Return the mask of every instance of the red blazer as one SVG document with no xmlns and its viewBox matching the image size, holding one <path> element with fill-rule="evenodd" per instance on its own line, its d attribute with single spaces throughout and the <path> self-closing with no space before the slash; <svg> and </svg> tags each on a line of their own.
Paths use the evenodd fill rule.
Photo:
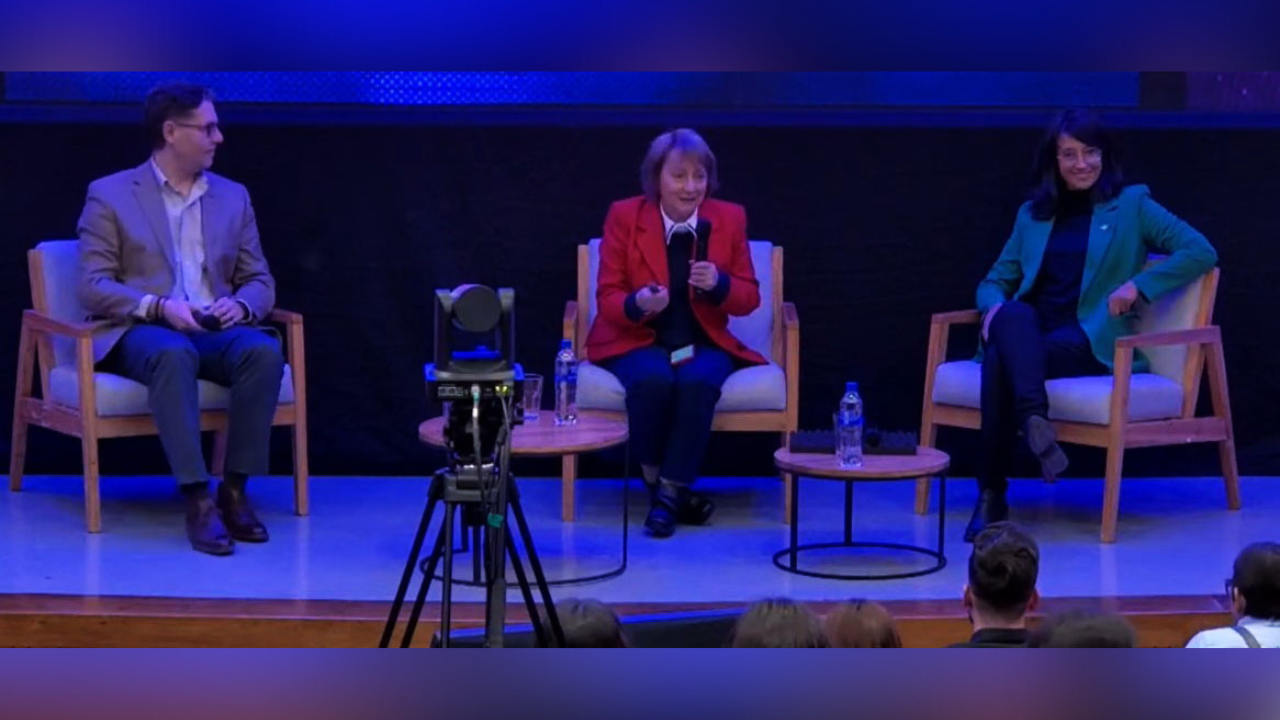
<svg viewBox="0 0 1280 720">
<path fill-rule="evenodd" d="M 658 206 L 643 197 L 634 197 L 612 203 L 607 215 L 599 255 L 599 270 L 596 295 L 597 313 L 586 340 L 586 355 L 591 362 L 599 362 L 654 343 L 657 334 L 649 325 L 650 317 L 634 323 L 625 313 L 624 303 L 631 293 L 653 282 L 667 286 L 672 293 L 683 290 L 670 287 L 664 225 Z M 760 297 L 746 235 L 746 215 L 742 205 L 707 198 L 698 209 L 698 217 L 712 223 L 707 257 L 730 282 L 728 294 L 719 306 L 696 294 L 692 285 L 682 289 L 690 294 L 693 313 L 711 341 L 741 361 L 751 364 L 766 364 L 765 358 L 745 345 L 727 330 L 729 316 L 746 316 L 760 305 Z"/>
</svg>

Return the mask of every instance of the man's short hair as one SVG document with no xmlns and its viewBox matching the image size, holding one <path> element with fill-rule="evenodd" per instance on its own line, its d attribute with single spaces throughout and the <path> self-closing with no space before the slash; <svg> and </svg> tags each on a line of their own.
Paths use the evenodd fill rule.
<svg viewBox="0 0 1280 720">
<path fill-rule="evenodd" d="M 1035 590 L 1038 576 L 1039 550 L 1035 540 L 1018 526 L 1007 522 L 998 522 L 987 527 L 974 540 L 968 567 L 968 582 L 973 597 L 983 611 L 1012 620 L 1021 618 L 1026 612 Z"/>
<path fill-rule="evenodd" d="M 1248 545 L 1241 551 L 1234 562 L 1232 584 L 1244 598 L 1245 605 L 1243 614 L 1250 617 L 1269 620 L 1280 620 L 1280 543 L 1270 542 L 1259 542 Z"/>
<path fill-rule="evenodd" d="M 206 101 L 212 102 L 214 98 L 213 92 L 205 86 L 188 83 L 169 83 L 155 87 L 148 93 L 144 105 L 144 123 L 148 137 L 153 149 L 163 148 L 165 144 L 163 129 L 165 122 L 184 118 L 197 109 Z"/>
</svg>

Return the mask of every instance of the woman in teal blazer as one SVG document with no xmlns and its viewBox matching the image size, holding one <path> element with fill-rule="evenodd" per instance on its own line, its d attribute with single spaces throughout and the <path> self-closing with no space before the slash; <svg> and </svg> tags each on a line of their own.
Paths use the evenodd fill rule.
<svg viewBox="0 0 1280 720">
<path fill-rule="evenodd" d="M 1205 273 L 1217 263 L 1216 252 L 1203 235 L 1154 201 L 1145 185 L 1124 186 L 1115 144 L 1095 116 L 1086 111 L 1068 110 L 1054 117 L 1037 154 L 1034 172 L 1039 184 L 1017 214 L 1012 235 L 977 291 L 977 306 L 983 314 L 981 411 L 984 466 L 979 478 L 980 496 L 964 538 L 970 542 L 987 524 L 1007 519 L 1007 466 L 1019 429 L 1049 478 L 1060 475 L 1068 464 L 1048 419 L 1047 378 L 1110 374 L 1116 338 L 1133 333 L 1134 307 L 1140 300 L 1150 302 Z M 1150 253 L 1168 254 L 1167 260 L 1144 270 Z M 1146 359 L 1135 357 L 1135 371 L 1145 371 Z"/>
</svg>

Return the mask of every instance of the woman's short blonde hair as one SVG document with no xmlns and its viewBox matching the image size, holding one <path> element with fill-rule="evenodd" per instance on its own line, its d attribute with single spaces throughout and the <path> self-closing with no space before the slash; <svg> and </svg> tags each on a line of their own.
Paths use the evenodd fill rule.
<svg viewBox="0 0 1280 720">
<path fill-rule="evenodd" d="M 652 202 L 656 203 L 659 199 L 660 177 L 662 167 L 668 156 L 674 153 L 690 157 L 700 164 L 707 174 L 707 195 L 711 195 L 718 187 L 716 158 L 706 142 L 696 131 L 686 128 L 679 128 L 661 134 L 652 141 L 640 167 L 640 180 L 643 193 Z"/>
</svg>

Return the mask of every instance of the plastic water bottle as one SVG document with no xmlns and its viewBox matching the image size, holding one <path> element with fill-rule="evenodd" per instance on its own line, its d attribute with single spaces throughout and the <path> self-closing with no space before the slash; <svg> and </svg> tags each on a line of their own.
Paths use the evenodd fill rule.
<svg viewBox="0 0 1280 720">
<path fill-rule="evenodd" d="M 577 383 L 578 362 L 569 340 L 562 340 L 561 346 L 556 356 L 555 367 L 555 425 L 567 425 L 576 423 L 577 415 L 576 395 Z"/>
<path fill-rule="evenodd" d="M 858 392 L 858 383 L 849 381 L 846 386 L 846 390 L 840 401 L 839 411 L 836 415 L 836 453 L 838 465 L 842 467 L 860 467 L 863 462 L 862 433 L 863 427 L 863 404 Z"/>
</svg>

